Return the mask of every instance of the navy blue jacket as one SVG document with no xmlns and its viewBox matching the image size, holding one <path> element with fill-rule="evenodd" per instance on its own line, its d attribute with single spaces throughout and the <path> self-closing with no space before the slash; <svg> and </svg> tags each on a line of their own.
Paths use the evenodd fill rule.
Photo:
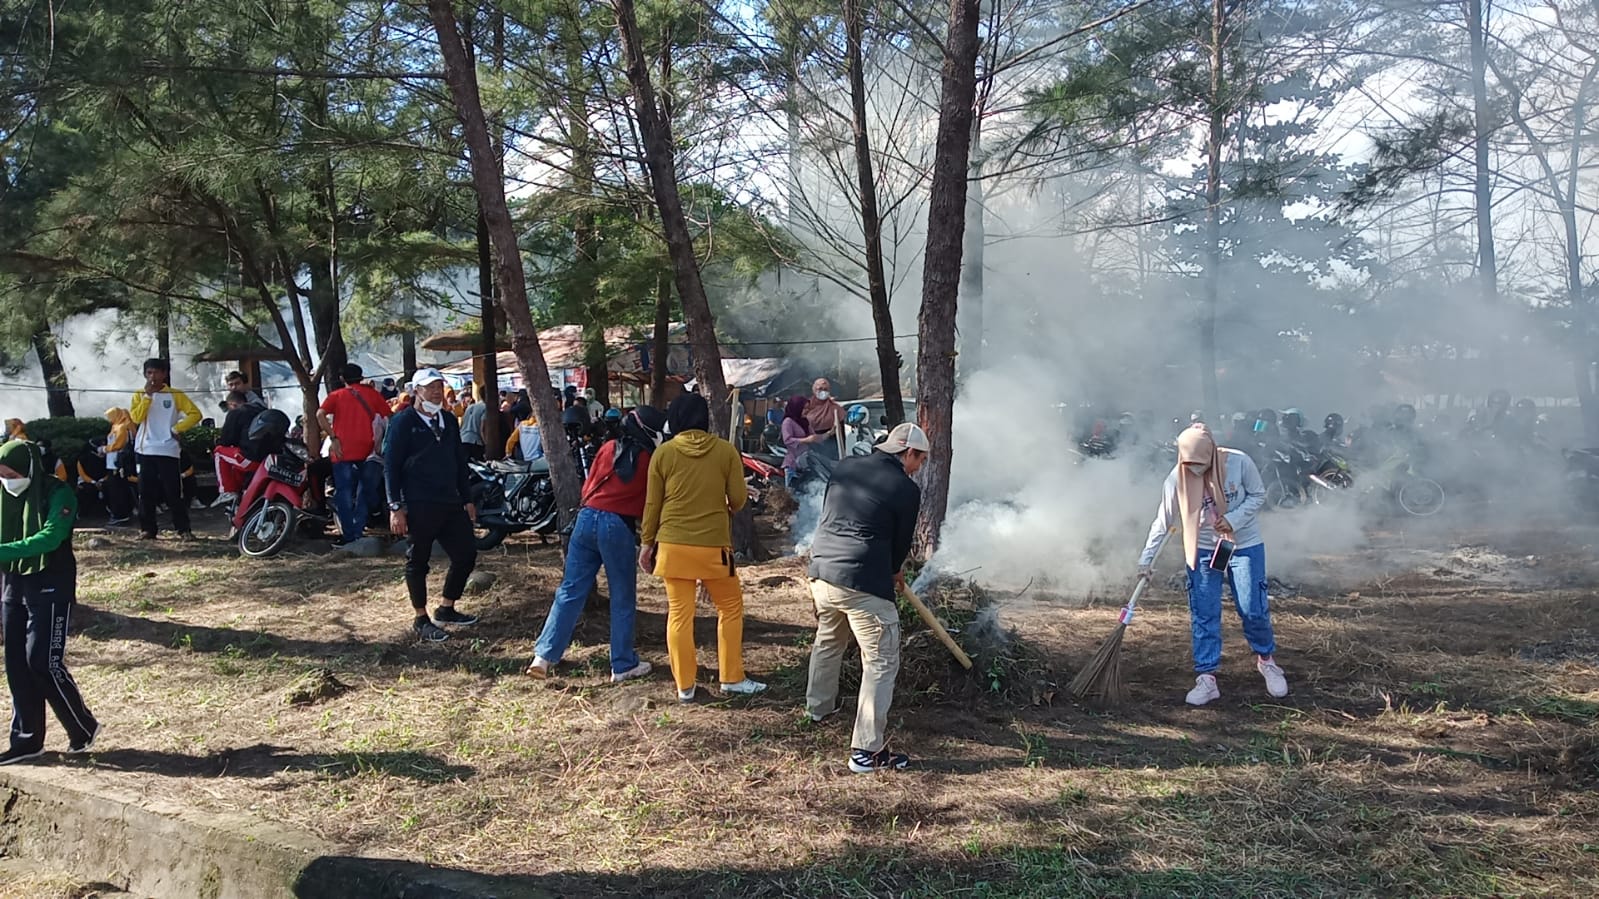
<svg viewBox="0 0 1599 899">
<path fill-rule="evenodd" d="M 441 411 L 438 416 L 442 424 L 441 433 L 437 435 L 414 405 L 394 415 L 389 422 L 383 452 L 388 496 L 391 503 L 410 504 L 447 504 L 461 506 L 469 501 L 467 456 L 461 441 L 458 422 L 450 411 Z"/>
</svg>

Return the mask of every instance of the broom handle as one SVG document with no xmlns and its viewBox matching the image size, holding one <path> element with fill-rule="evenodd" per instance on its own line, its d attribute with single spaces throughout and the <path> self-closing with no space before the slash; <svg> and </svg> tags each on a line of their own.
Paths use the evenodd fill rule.
<svg viewBox="0 0 1599 899">
<path fill-rule="evenodd" d="M 907 586 L 903 594 L 917 611 L 923 621 L 947 647 L 962 666 L 968 670 L 972 668 L 972 662 L 968 655 L 962 650 L 919 597 Z"/>
<path fill-rule="evenodd" d="M 1132 621 L 1139 599 L 1145 590 L 1152 577 L 1140 577 L 1128 602 L 1119 615 L 1120 624 L 1128 624 Z M 1166 533 L 1157 547 L 1156 552 L 1150 563 L 1151 570 L 1159 558 L 1175 532 L 1175 528 L 1171 528 Z"/>
</svg>

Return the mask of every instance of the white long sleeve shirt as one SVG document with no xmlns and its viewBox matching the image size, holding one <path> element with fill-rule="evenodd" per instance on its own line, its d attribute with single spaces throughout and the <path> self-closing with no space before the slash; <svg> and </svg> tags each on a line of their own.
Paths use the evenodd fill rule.
<svg viewBox="0 0 1599 899">
<path fill-rule="evenodd" d="M 1243 452 L 1222 448 L 1225 467 L 1224 487 L 1228 510 L 1224 517 L 1233 530 L 1235 547 L 1241 549 L 1263 544 L 1257 516 L 1265 501 L 1265 486 L 1256 464 Z M 1138 564 L 1144 568 L 1152 563 L 1161 542 L 1180 517 L 1177 493 L 1178 467 L 1174 467 L 1164 484 L 1162 500 Z M 1216 548 L 1218 539 L 1213 523 L 1213 502 L 1207 497 L 1201 521 L 1198 545 L 1201 555 Z"/>
</svg>

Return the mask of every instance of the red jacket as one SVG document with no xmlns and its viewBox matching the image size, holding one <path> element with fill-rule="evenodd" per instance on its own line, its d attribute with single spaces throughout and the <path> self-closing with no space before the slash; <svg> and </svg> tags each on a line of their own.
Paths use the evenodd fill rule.
<svg viewBox="0 0 1599 899">
<path fill-rule="evenodd" d="M 604 511 L 631 518 L 641 518 L 645 508 L 650 452 L 640 452 L 635 473 L 631 481 L 625 483 L 613 468 L 617 443 L 613 440 L 603 445 L 596 456 L 582 493 L 582 506 L 600 511 Z"/>
</svg>

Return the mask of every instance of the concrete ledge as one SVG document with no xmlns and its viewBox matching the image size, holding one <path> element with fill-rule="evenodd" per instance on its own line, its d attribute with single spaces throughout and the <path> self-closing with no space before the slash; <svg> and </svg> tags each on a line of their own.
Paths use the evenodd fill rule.
<svg viewBox="0 0 1599 899">
<path fill-rule="evenodd" d="M 550 894 L 520 879 L 491 877 L 411 862 L 346 856 L 309 835 L 241 816 L 213 815 L 135 794 L 103 774 L 85 768 L 15 767 L 0 769 L 0 858 L 43 862 L 74 875 L 111 884 L 137 897 L 214 899 L 352 899 L 484 899 L 550 899 Z"/>
</svg>

